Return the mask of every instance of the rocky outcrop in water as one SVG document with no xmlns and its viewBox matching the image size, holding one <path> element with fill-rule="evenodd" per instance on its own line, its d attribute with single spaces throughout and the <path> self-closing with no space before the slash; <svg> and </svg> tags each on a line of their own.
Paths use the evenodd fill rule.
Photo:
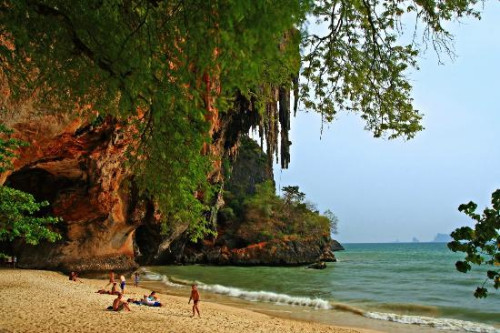
<svg viewBox="0 0 500 333">
<path fill-rule="evenodd" d="M 180 238 L 172 243 L 171 252 L 163 254 L 160 263 L 193 264 L 237 265 L 260 265 L 283 266 L 305 265 L 320 261 L 327 262 L 336 262 L 334 251 L 345 250 L 341 245 L 327 234 L 320 237 L 299 237 L 291 235 L 287 235 L 266 241 L 252 242 L 259 236 L 250 234 L 242 223 L 245 213 L 245 200 L 250 196 L 255 194 L 256 186 L 267 181 L 273 181 L 273 173 L 268 164 L 268 157 L 256 142 L 245 136 L 242 140 L 236 160 L 232 164 L 231 174 L 225 185 L 227 190 L 225 195 L 226 207 L 220 210 L 217 227 L 218 235 L 214 238 L 209 238 L 202 242 L 192 243 L 186 238 Z M 242 228 L 246 237 L 242 237 Z M 226 216 L 232 214 L 232 219 Z"/>
<path fill-rule="evenodd" d="M 284 266 L 293 266 L 311 264 L 319 260 L 332 262 L 336 261 L 333 251 L 343 250 L 343 248 L 337 241 L 326 239 L 312 239 L 308 241 L 288 239 L 277 239 L 250 245 L 242 248 L 230 248 L 224 245 L 215 245 L 209 242 L 205 242 L 197 246 L 187 246 L 182 252 L 172 251 L 178 255 L 174 255 L 169 258 L 171 263 L 192 264 L 240 265 L 244 266 L 257 265 Z"/>
</svg>

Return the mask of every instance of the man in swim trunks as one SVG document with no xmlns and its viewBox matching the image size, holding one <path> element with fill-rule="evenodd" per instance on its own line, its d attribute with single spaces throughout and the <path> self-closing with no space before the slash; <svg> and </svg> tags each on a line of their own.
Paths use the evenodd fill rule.
<svg viewBox="0 0 500 333">
<path fill-rule="evenodd" d="M 197 312 L 199 317 L 201 317 L 200 314 L 199 307 L 198 309 L 198 304 L 200 300 L 200 295 L 195 284 L 193 284 L 192 287 L 191 294 L 188 303 L 189 305 L 192 299 L 193 301 L 193 305 L 192 310 L 193 312 L 192 317 L 195 317 L 195 311 Z"/>
<path fill-rule="evenodd" d="M 131 311 L 127 302 L 126 302 L 121 298 L 123 297 L 121 293 L 119 293 L 117 297 L 114 301 L 112 307 L 113 311 L 120 311 L 125 309 L 127 311 Z"/>
<path fill-rule="evenodd" d="M 124 293 L 125 290 L 126 280 L 123 274 L 122 276 L 121 274 L 120 279 L 121 282 L 120 283 L 121 292 Z"/>
</svg>

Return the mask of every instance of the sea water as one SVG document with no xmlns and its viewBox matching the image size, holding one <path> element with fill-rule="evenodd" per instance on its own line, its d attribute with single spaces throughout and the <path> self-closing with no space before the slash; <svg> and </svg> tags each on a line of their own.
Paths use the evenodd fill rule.
<svg viewBox="0 0 500 333">
<path fill-rule="evenodd" d="M 388 244 L 343 244 L 346 250 L 336 253 L 339 262 L 329 264 L 325 270 L 315 270 L 302 267 L 264 267 L 204 266 L 200 265 L 186 266 L 159 266 L 146 268 L 146 280 L 161 280 L 165 286 L 175 289 L 196 282 L 204 293 L 212 295 L 223 295 L 227 301 L 231 299 L 245 301 L 245 306 L 253 306 L 256 310 L 295 313 L 297 318 L 346 325 L 362 323 L 362 327 L 382 328 L 376 322 L 394 322 L 411 326 L 418 326 L 427 331 L 500 332 L 500 292 L 489 286 L 490 293 L 486 299 L 477 299 L 472 295 L 475 288 L 484 282 L 486 269 L 476 269 L 466 274 L 456 271 L 454 265 L 462 256 L 448 250 L 445 243 L 392 243 Z M 385 331 L 403 332 L 405 325 L 400 325 L 395 327 L 382 327 Z M 258 304 L 272 304 L 274 308 L 259 307 Z M 351 317 L 345 316 L 338 313 L 350 313 Z M 347 323 L 342 318 L 352 318 Z"/>
</svg>

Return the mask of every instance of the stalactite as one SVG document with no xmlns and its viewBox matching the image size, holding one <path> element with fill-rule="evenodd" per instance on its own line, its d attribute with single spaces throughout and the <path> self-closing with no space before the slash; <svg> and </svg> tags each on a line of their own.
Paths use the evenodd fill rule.
<svg viewBox="0 0 500 333">
<path fill-rule="evenodd" d="M 290 121 L 290 91 L 285 87 L 279 87 L 279 117 L 281 140 L 280 150 L 281 160 L 281 168 L 287 169 L 290 161 L 290 153 L 289 149 L 291 143 L 289 139 Z"/>
<path fill-rule="evenodd" d="M 299 95 L 299 74 L 297 73 L 296 75 L 292 75 L 292 83 L 294 98 L 294 109 L 293 107 L 294 113 L 294 118 L 296 115 L 298 107 Z"/>
<path fill-rule="evenodd" d="M 264 106 L 265 110 L 258 110 L 257 105 L 257 101 L 253 98 L 249 100 L 239 93 L 236 97 L 234 110 L 223 115 L 223 121 L 228 123 L 226 131 L 226 150 L 236 145 L 242 135 L 248 135 L 252 129 L 257 129 L 260 140 L 260 147 L 267 152 L 269 170 L 272 170 L 274 163 L 279 163 L 282 169 L 288 168 L 290 161 L 290 148 L 291 142 L 289 138 L 291 111 L 291 95 L 296 84 L 292 80 L 292 91 L 288 86 L 275 87 L 271 87 L 268 94 L 269 100 Z"/>
</svg>

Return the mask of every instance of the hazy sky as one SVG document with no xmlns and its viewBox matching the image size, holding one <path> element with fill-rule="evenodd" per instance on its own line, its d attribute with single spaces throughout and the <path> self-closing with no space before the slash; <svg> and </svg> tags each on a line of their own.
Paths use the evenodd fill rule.
<svg viewBox="0 0 500 333">
<path fill-rule="evenodd" d="M 412 73 L 415 106 L 425 114 L 423 123 L 426 129 L 411 141 L 376 139 L 363 128 L 365 124 L 354 114 L 343 114 L 320 135 L 321 122 L 317 114 L 300 112 L 291 124 L 291 163 L 289 169 L 282 171 L 275 165 L 275 180 L 280 185 L 298 185 L 321 210 L 329 208 L 339 217 L 339 233 L 336 238 L 342 242 L 373 242 L 410 241 L 414 236 L 423 241 L 429 241 L 438 233 L 449 233 L 455 228 L 471 222 L 457 210 L 458 205 L 473 200 L 483 209 L 489 202 L 492 191 L 500 187 L 500 114 L 499 110 L 500 86 L 500 3 L 488 2 L 481 21 L 467 20 L 462 24 L 453 24 L 451 30 L 455 33 L 457 59 L 453 62 L 447 59 L 445 66 L 439 65 L 433 50 L 427 51 L 420 63 L 420 71 Z"/>
</svg>

